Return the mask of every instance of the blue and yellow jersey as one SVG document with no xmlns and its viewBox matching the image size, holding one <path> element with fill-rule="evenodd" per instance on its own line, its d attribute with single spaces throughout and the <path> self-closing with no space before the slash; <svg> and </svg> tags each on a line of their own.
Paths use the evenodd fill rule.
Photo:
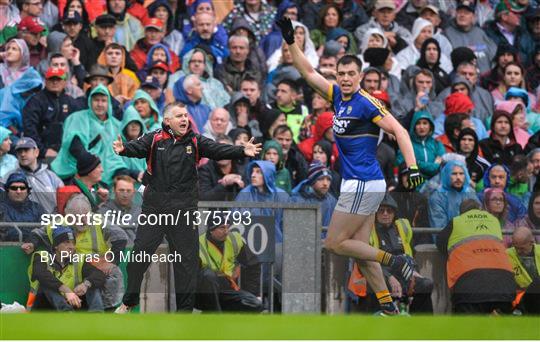
<svg viewBox="0 0 540 342">
<path fill-rule="evenodd" d="M 327 98 L 332 101 L 335 112 L 333 123 L 333 130 L 339 152 L 341 166 L 341 170 L 343 179 L 357 179 L 363 181 L 367 181 L 384 179 L 380 166 L 376 158 L 377 145 L 379 137 L 380 129 L 375 123 L 387 115 L 391 115 L 379 101 L 371 96 L 368 92 L 362 89 L 355 93 L 349 98 L 344 98 L 338 85 L 333 84 L 329 87 Z"/>
</svg>

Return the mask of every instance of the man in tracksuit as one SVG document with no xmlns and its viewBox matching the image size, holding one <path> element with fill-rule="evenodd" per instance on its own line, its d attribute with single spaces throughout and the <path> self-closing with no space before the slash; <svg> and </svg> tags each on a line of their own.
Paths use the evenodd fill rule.
<svg viewBox="0 0 540 342">
<path fill-rule="evenodd" d="M 146 158 L 148 166 L 142 182 L 146 187 L 143 195 L 142 214 L 147 218 L 151 215 L 157 215 L 164 218 L 166 214 L 171 214 L 176 218 L 179 211 L 177 224 L 148 225 L 139 225 L 132 253 L 136 255 L 144 253 L 153 254 L 166 235 L 169 245 L 169 253 L 181 254 L 181 262 L 173 262 L 177 310 L 191 312 L 193 308 L 199 270 L 199 250 L 198 231 L 193 224 L 194 214 L 184 215 L 197 209 L 198 195 L 198 184 L 197 165 L 199 158 L 204 157 L 215 160 L 228 159 L 238 159 L 246 156 L 253 157 L 260 151 L 260 144 L 254 145 L 251 141 L 242 146 L 235 146 L 217 143 L 192 131 L 190 117 L 184 104 L 178 102 L 169 105 L 165 108 L 162 129 L 147 133 L 136 140 L 123 144 L 120 137 L 113 144 L 114 153 L 129 157 Z M 122 305 L 115 312 L 124 313 L 139 304 L 139 294 L 143 276 L 149 265 L 149 261 L 137 262 L 130 261 L 127 266 L 128 282 Z"/>
</svg>

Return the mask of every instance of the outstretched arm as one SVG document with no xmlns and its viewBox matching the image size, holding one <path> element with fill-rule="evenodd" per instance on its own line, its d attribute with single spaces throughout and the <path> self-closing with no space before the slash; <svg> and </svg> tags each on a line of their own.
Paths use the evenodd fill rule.
<svg viewBox="0 0 540 342">
<path fill-rule="evenodd" d="M 281 29 L 283 38 L 287 43 L 292 56 L 294 66 L 315 90 L 326 98 L 331 84 L 324 77 L 314 70 L 302 51 L 294 41 L 294 31 L 290 18 L 284 17 L 276 22 Z"/>
</svg>

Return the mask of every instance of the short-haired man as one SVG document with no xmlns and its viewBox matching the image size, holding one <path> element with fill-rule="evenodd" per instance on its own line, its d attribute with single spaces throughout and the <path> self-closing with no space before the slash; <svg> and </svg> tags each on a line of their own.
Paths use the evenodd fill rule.
<svg viewBox="0 0 540 342">
<path fill-rule="evenodd" d="M 131 70 L 125 69 L 125 64 L 126 52 L 124 47 L 117 43 L 111 43 L 106 46 L 98 59 L 98 63 L 107 67 L 114 80 L 108 87 L 110 89 L 111 95 L 123 105 L 127 101 L 133 98 L 135 92 L 139 87 L 140 83 L 136 75 Z"/>
<path fill-rule="evenodd" d="M 540 148 L 535 148 L 529 152 L 527 156 L 530 164 L 532 165 L 532 173 L 530 177 L 529 184 L 529 190 L 532 190 L 537 182 L 538 181 L 538 177 L 540 173 Z"/>
<path fill-rule="evenodd" d="M 92 39 L 93 46 L 91 56 L 87 60 L 87 64 L 84 65 L 87 71 L 96 63 L 99 56 L 105 47 L 114 41 L 114 39 L 116 32 L 116 18 L 109 14 L 102 14 L 95 19 L 94 24 L 96 33 L 96 37 Z M 133 60 L 130 55 L 124 47 L 126 56 L 125 67 L 133 71 L 137 71 L 138 67 Z"/>
<path fill-rule="evenodd" d="M 238 232 L 229 232 L 230 223 L 220 221 L 226 219 L 219 216 L 219 222 L 210 223 L 207 232 L 199 237 L 199 256 L 202 266 L 199 277 L 197 293 L 196 307 L 204 311 L 261 312 L 263 308 L 260 293 L 260 264 L 256 257 L 244 241 Z M 240 264 L 242 267 L 241 287 L 238 285 L 240 272 Z"/>
<path fill-rule="evenodd" d="M 467 199 L 459 206 L 459 215 L 455 215 L 438 235 L 436 241 L 438 250 L 447 257 L 447 282 L 451 292 L 452 312 L 466 314 L 491 314 L 510 313 L 516 289 L 511 265 L 503 244 L 501 226 L 498 219 L 486 211 L 480 209 L 480 205 L 475 199 Z"/>
<path fill-rule="evenodd" d="M 504 43 L 510 44 L 519 50 L 520 62 L 524 65 L 529 65 L 534 55 L 535 44 L 526 26 L 522 24 L 522 16 L 528 7 L 515 0 L 500 1 L 495 8 L 495 19 L 490 21 L 486 22 L 486 26 L 485 31 L 487 35 L 497 46 Z"/>
<path fill-rule="evenodd" d="M 508 192 L 508 188 L 510 185 L 510 172 L 505 166 L 498 164 L 492 164 L 486 171 L 483 180 L 484 191 L 478 194 L 480 201 L 484 202 L 485 190 L 492 188 L 502 190 L 504 194 L 507 205 L 507 215 L 506 219 L 510 222 L 514 222 L 526 216 L 527 214 L 527 208 L 528 200 L 524 203 L 520 198 Z"/>
<path fill-rule="evenodd" d="M 140 38 L 130 52 L 131 57 L 135 63 L 138 71 L 143 68 L 147 60 L 147 55 L 150 50 L 155 44 L 162 43 L 166 33 L 166 28 L 164 23 L 159 18 L 149 18 L 144 21 L 144 37 Z M 178 70 L 180 66 L 180 62 L 177 54 L 170 49 L 168 49 L 171 58 L 170 65 L 171 72 Z"/>
<path fill-rule="evenodd" d="M 194 24 L 194 30 L 188 38 L 180 54 L 181 59 L 188 52 L 200 45 L 205 45 L 209 47 L 216 60 L 216 64 L 221 64 L 229 55 L 229 51 L 227 47 L 227 35 L 219 34 L 218 35 L 216 19 L 214 13 L 199 13 L 195 15 Z"/>
<path fill-rule="evenodd" d="M 394 199 L 388 194 L 387 194 L 378 209 L 373 229 L 370 238 L 370 244 L 393 254 L 406 254 L 413 257 L 413 231 L 410 222 L 405 218 L 397 217 L 398 205 Z M 413 288 L 409 288 L 407 284 L 399 280 L 400 276 L 387 267 L 383 267 L 383 273 L 386 281 L 391 289 L 392 297 L 401 302 L 406 303 L 411 299 L 407 312 L 429 314 L 433 313 L 433 306 L 431 298 L 431 293 L 433 289 L 433 280 L 423 277 L 415 271 L 413 277 L 414 277 Z M 353 292 L 358 295 L 367 294 L 366 289 L 358 288 L 354 286 L 349 286 L 349 290 L 357 290 Z M 351 276 L 356 276 L 354 269 Z"/>
<path fill-rule="evenodd" d="M 143 28 L 141 23 L 138 19 L 126 11 L 130 5 L 129 0 L 106 0 L 107 8 L 107 12 L 117 19 L 114 41 L 123 46 L 128 50 L 131 50 L 139 38 L 140 39 L 143 35 Z"/>
<path fill-rule="evenodd" d="M 15 172 L 10 175 L 5 182 L 4 186 L 6 190 L 7 194 L 6 198 L 0 201 L 0 216 L 4 222 L 41 222 L 42 215 L 46 213 L 42 206 L 38 203 L 30 200 L 29 197 L 31 190 L 29 183 L 24 173 L 20 172 Z M 19 230 L 11 228 L 5 233 L 5 237 L 0 235 L 0 240 L 7 241 L 29 241 L 30 233 L 33 228 L 24 227 Z"/>
<path fill-rule="evenodd" d="M 389 46 L 392 50 L 394 54 L 396 54 L 405 48 L 413 40 L 410 31 L 396 22 L 395 20 L 396 16 L 396 5 L 394 1 L 390 0 L 376 0 L 374 7 L 373 14 L 368 23 L 358 27 L 353 34 L 360 43 L 363 40 L 364 36 L 369 29 L 377 28 L 383 31 L 388 41 Z"/>
<path fill-rule="evenodd" d="M 202 103 L 203 94 L 202 91 L 202 85 L 199 76 L 193 74 L 181 77 L 176 83 L 173 88 L 173 95 L 176 100 L 186 104 L 190 117 L 195 121 L 197 132 L 203 132 L 205 126 L 208 120 L 211 111 L 210 107 Z"/>
<path fill-rule="evenodd" d="M 187 107 L 182 103 L 178 102 L 169 105 L 164 109 L 163 129 L 147 133 L 140 138 L 124 144 L 120 137 L 112 144 L 115 153 L 128 157 L 149 158 L 148 167 L 143 180 L 147 187 L 144 193 L 142 206 L 145 214 L 177 214 L 178 210 L 184 211 L 197 209 L 198 195 L 196 166 L 200 158 L 219 159 L 239 159 L 245 156 L 253 157 L 260 152 L 260 144 L 255 145 L 249 142 L 242 146 L 235 146 L 220 144 L 193 132 L 190 122 Z M 176 296 L 176 310 L 191 312 L 193 309 L 199 271 L 198 248 L 198 236 L 191 219 L 187 219 L 176 225 L 162 225 L 158 226 L 147 224 L 138 226 L 133 253 L 138 254 L 144 252 L 153 254 L 166 235 L 172 253 L 181 251 L 181 261 L 173 262 Z M 128 273 L 128 283 L 122 304 L 115 312 L 124 314 L 139 303 L 140 289 L 144 274 L 150 262 L 130 262 L 127 267 Z"/>
<path fill-rule="evenodd" d="M 273 107 L 277 109 L 286 115 L 288 126 L 293 130 L 293 139 L 298 142 L 301 126 L 305 118 L 309 115 L 309 111 L 307 107 L 299 102 L 300 96 L 300 88 L 296 81 L 289 79 L 282 79 L 277 84 L 275 94 L 276 99 Z"/>
<path fill-rule="evenodd" d="M 468 81 L 471 88 L 470 91 L 469 96 L 475 106 L 473 113 L 474 117 L 485 122 L 487 118 L 492 116 L 494 108 L 494 101 L 492 95 L 485 89 L 477 85 L 479 74 L 478 69 L 472 62 L 463 62 L 458 65 L 456 70 L 458 75 L 464 78 Z M 452 91 L 452 85 L 451 87 L 446 88 L 438 95 L 437 100 L 444 101 Z"/>
<path fill-rule="evenodd" d="M 69 13 L 65 14 L 63 18 L 61 23 L 63 32 L 67 34 L 71 39 L 73 41 L 73 45 L 80 51 L 80 63 L 84 66 L 85 70 L 89 70 L 92 65 L 90 59 L 94 54 L 93 47 L 93 43 L 91 39 L 87 36 L 83 30 L 83 21 L 81 15 L 76 11 L 70 11 Z"/>
<path fill-rule="evenodd" d="M 76 256 L 75 247 L 75 239 L 72 229 L 64 226 L 54 229 L 52 234 L 54 251 L 50 253 L 46 251 L 35 252 L 32 256 L 33 260 L 31 274 L 31 287 L 35 294 L 35 298 L 29 298 L 28 306 L 35 310 L 52 308 L 58 311 L 72 311 L 86 307 L 88 311 L 99 312 L 104 310 L 100 289 L 104 286 L 106 278 L 104 273 L 85 261 L 74 262 Z"/>
<path fill-rule="evenodd" d="M 114 178 L 113 183 L 113 187 L 114 199 L 110 199 L 106 202 L 102 204 L 97 213 L 105 214 L 108 210 L 111 214 L 115 212 L 118 217 L 131 217 L 127 224 L 134 228 L 137 226 L 137 220 L 141 212 L 141 206 L 134 201 L 136 196 L 139 196 L 135 188 L 135 180 L 129 176 L 121 175 Z M 135 229 L 129 229 L 123 228 L 129 238 L 129 242 L 133 243 L 135 236 Z"/>
<path fill-rule="evenodd" d="M 362 62 L 354 56 L 345 56 L 337 62 L 337 84 L 332 84 L 315 71 L 308 62 L 301 49 L 295 43 L 294 30 L 290 19 L 284 18 L 276 22 L 281 29 L 284 40 L 289 46 L 294 66 L 298 69 L 305 80 L 320 94 L 326 94 L 327 99 L 332 101 L 335 107 L 334 132 L 341 159 L 343 181 L 341 194 L 332 218 L 324 246 L 332 252 L 360 259 L 362 270 L 371 286 L 376 292 L 383 314 L 397 314 L 399 310 L 392 301 L 390 294 L 383 278 L 380 264 L 388 265 L 400 273 L 407 283 L 412 277 L 413 261 L 403 256 L 395 256 L 381 250 L 369 246 L 369 234 L 372 229 L 374 214 L 383 198 L 386 188 L 384 177 L 376 160 L 376 142 L 381 128 L 395 136 L 407 163 L 410 187 L 417 187 L 422 181 L 416 162 L 408 133 L 380 103 L 360 88 Z M 353 240 L 353 236 L 359 236 L 360 240 Z M 371 133 L 358 135 L 360 131 Z"/>
<path fill-rule="evenodd" d="M 512 247 L 507 250 L 514 273 L 514 277 L 517 284 L 522 293 L 519 302 L 519 308 L 526 314 L 540 314 L 540 244 L 535 244 L 533 233 L 528 227 L 519 227 L 514 230 L 512 237 Z"/>
<path fill-rule="evenodd" d="M 39 203 L 44 208 L 47 213 L 53 213 L 56 207 L 56 191 L 61 187 L 65 185 L 55 173 L 48 169 L 48 165 L 39 161 L 40 149 L 34 140 L 29 137 L 22 137 L 17 143 L 15 147 L 18 163 L 18 168 L 13 172 L 20 172 L 25 174 L 29 187 L 33 189 L 29 197 L 32 201 Z"/>
<path fill-rule="evenodd" d="M 228 45 L 230 54 L 225 60 L 215 71 L 215 77 L 221 81 L 225 86 L 227 91 L 230 93 L 240 90 L 240 83 L 248 75 L 257 80 L 260 86 L 263 80 L 263 75 L 261 71 L 256 69 L 248 58 L 249 52 L 249 40 L 246 36 L 234 35 L 229 38 Z"/>
<path fill-rule="evenodd" d="M 47 70 L 45 77 L 45 88 L 30 98 L 23 109 L 23 128 L 26 137 L 30 137 L 35 141 L 40 152 L 39 158 L 55 157 L 60 148 L 63 131 L 63 123 L 69 114 L 80 109 L 75 99 L 66 94 L 67 76 L 65 71 L 59 68 L 52 67 Z"/>
<path fill-rule="evenodd" d="M 491 66 L 491 61 L 495 55 L 497 46 L 488 36 L 484 30 L 475 24 L 475 18 L 476 0 L 461 0 L 457 2 L 457 6 L 455 19 L 451 21 L 449 26 L 445 29 L 445 33 L 448 39 L 454 48 L 463 47 L 469 47 L 473 50 L 477 58 L 477 64 L 481 73 L 488 71 Z"/>
<path fill-rule="evenodd" d="M 226 109 L 222 108 L 216 108 L 210 113 L 209 118 L 203 129 L 203 135 L 217 142 L 217 137 L 221 135 L 227 135 L 233 127 L 230 118 L 230 114 Z"/>
<path fill-rule="evenodd" d="M 17 35 L 25 41 L 28 46 L 30 54 L 30 66 L 37 67 L 41 61 L 47 57 L 46 42 L 45 37 L 48 33 L 45 24 L 41 22 L 39 18 L 31 16 L 26 16 L 21 20 L 17 26 L 18 31 Z M 31 0 L 35 2 L 39 0 Z"/>
<path fill-rule="evenodd" d="M 65 72 L 66 78 L 65 93 L 75 99 L 81 96 L 83 96 L 84 92 L 79 86 L 79 81 L 82 85 L 87 74 L 86 70 L 84 68 L 81 64 L 74 68 L 75 76 L 71 72 L 71 67 L 73 66 L 70 62 L 67 57 L 60 53 L 55 53 L 50 56 L 48 62 L 48 68 L 55 68 L 63 70 Z M 71 78 L 68 77 L 72 74 Z"/>
<path fill-rule="evenodd" d="M 243 178 L 243 169 L 239 168 L 238 160 L 221 160 L 217 161 L 210 161 L 198 169 L 199 177 L 199 195 L 201 200 L 214 201 L 234 201 L 239 192 L 244 188 L 246 184 Z M 217 135 L 215 142 L 233 145 L 233 141 L 227 135 Z"/>
<path fill-rule="evenodd" d="M 249 99 L 250 104 L 249 113 L 253 116 L 249 119 L 253 118 L 258 119 L 266 109 L 266 106 L 261 99 L 261 89 L 258 80 L 248 75 L 244 77 L 240 83 L 240 87 L 239 91 Z"/>
</svg>

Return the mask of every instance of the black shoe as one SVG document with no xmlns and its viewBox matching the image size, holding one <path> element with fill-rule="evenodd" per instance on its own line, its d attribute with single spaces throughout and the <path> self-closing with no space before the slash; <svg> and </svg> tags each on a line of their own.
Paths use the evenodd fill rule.
<svg viewBox="0 0 540 342">
<path fill-rule="evenodd" d="M 380 306 L 381 310 L 378 311 L 373 315 L 378 316 L 396 316 L 400 314 L 400 310 L 399 309 L 394 302 L 389 302 L 391 303 L 380 304 Z"/>
<path fill-rule="evenodd" d="M 394 273 L 400 274 L 404 281 L 408 284 L 411 279 L 414 271 L 415 263 L 413 258 L 405 254 L 399 255 L 394 256 L 393 262 L 390 266 L 393 274 Z"/>
</svg>

